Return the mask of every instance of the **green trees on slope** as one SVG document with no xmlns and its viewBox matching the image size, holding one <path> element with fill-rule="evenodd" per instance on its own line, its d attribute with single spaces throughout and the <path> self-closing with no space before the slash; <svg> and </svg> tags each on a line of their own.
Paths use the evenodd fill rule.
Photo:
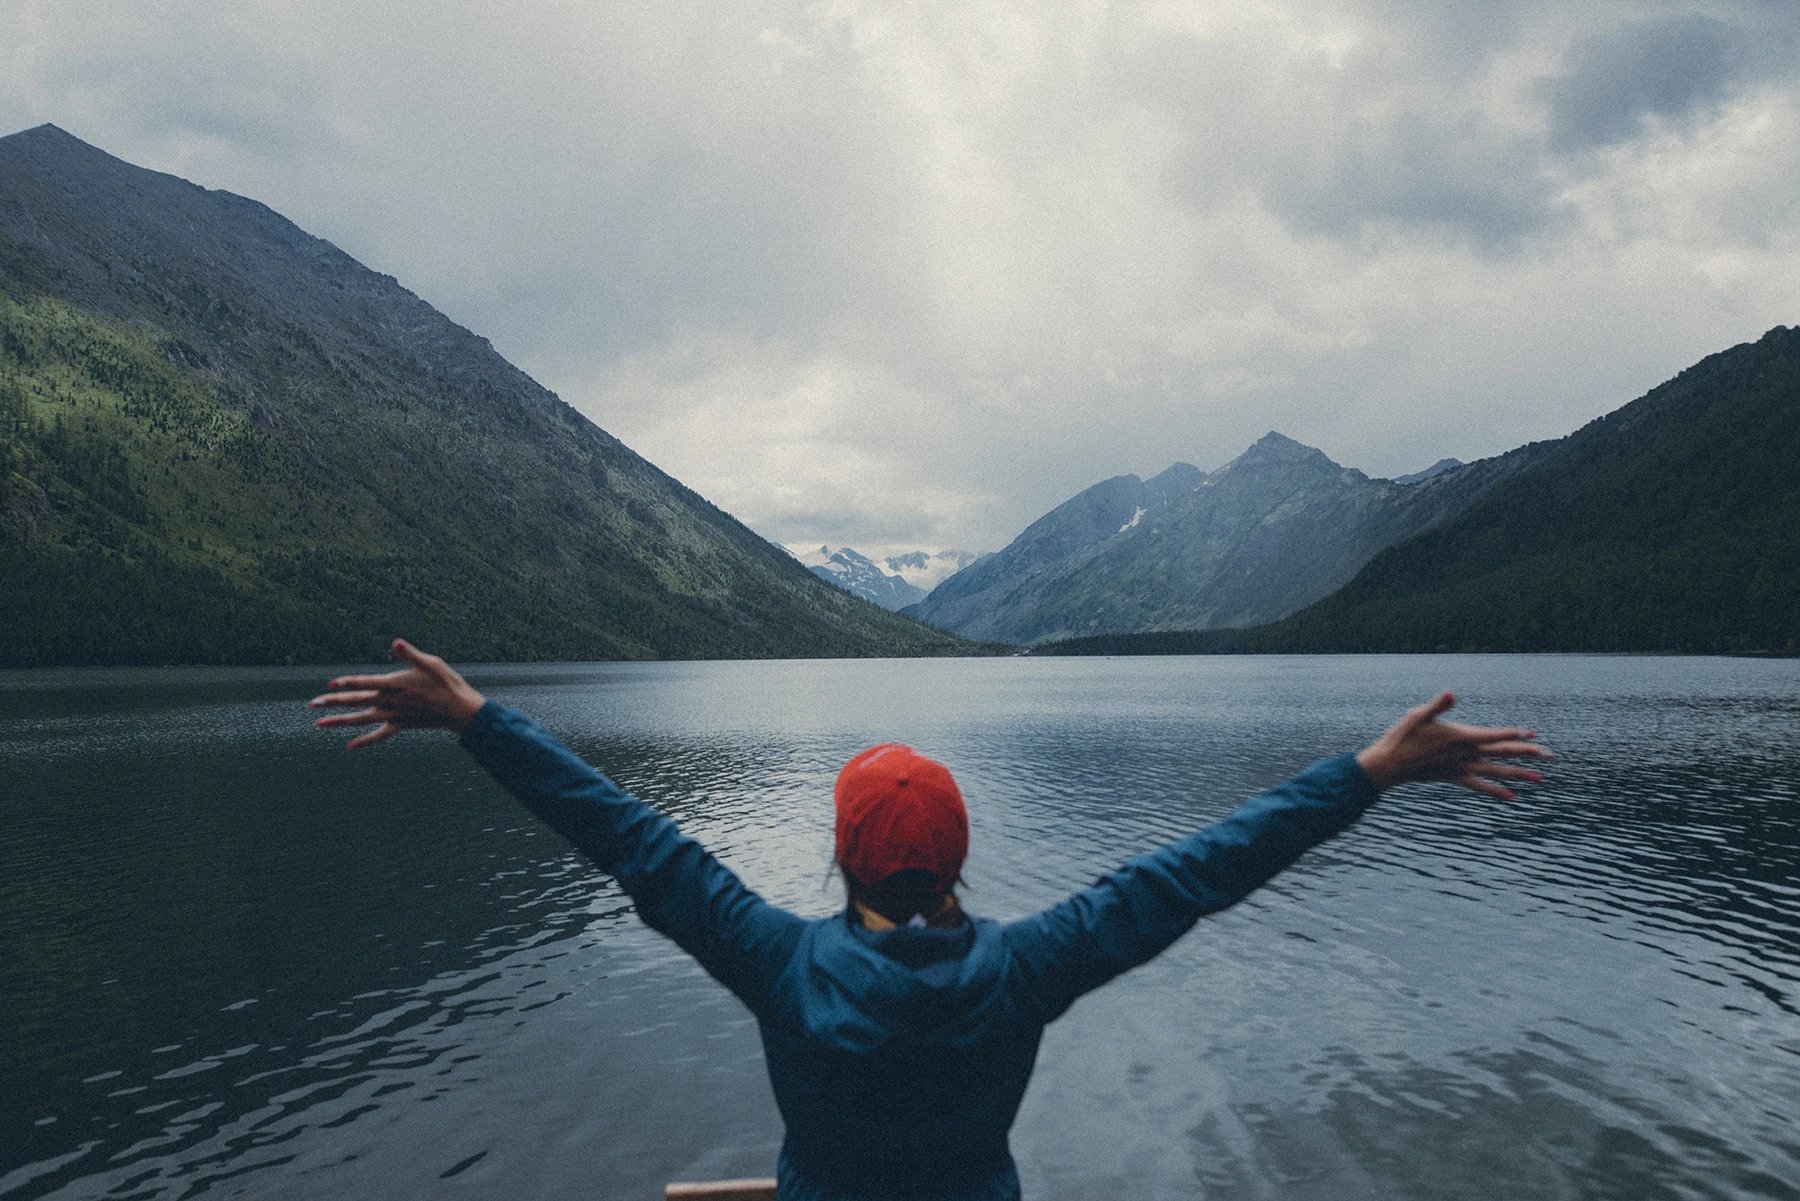
<svg viewBox="0 0 1800 1201">
<path fill-rule="evenodd" d="M 113 321 L 16 287 L 0 294 L 0 664 L 319 661 L 365 658 L 399 630 L 467 659 L 578 658 L 911 652 L 952 641 L 883 614 L 860 629 L 864 606 L 812 582 L 796 564 L 794 587 L 850 610 L 835 636 L 798 619 L 809 596 L 735 594 L 724 580 L 717 596 L 671 594 L 641 563 L 601 542 L 573 562 L 550 521 L 514 521 L 514 534 L 482 530 L 482 522 L 518 511 L 516 502 L 493 502 L 494 480 L 451 469 L 402 480 L 371 470 L 347 484 L 305 457 L 304 442 L 281 441 L 256 426 L 247 407 L 227 399 L 216 376 L 176 361 L 191 353 L 172 337 Z M 618 517 L 651 532 L 681 520 L 639 499 L 637 516 Z M 457 429 L 420 430 L 410 452 L 429 459 Z M 561 517 L 579 549 L 590 509 L 572 503 Z M 564 575 L 520 570 L 534 561 L 565 564 Z M 688 578 L 690 594 L 710 582 Z M 511 562 L 494 562 L 502 543 Z M 896 627 L 884 643 L 880 625 Z"/>
</svg>

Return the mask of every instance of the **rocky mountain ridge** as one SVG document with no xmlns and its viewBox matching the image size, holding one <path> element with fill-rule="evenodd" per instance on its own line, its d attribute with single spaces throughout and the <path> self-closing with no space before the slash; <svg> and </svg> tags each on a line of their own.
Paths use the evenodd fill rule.
<svg viewBox="0 0 1800 1201">
<path fill-rule="evenodd" d="M 1130 475 L 1100 482 L 1045 515 L 1000 552 L 950 579 L 907 613 L 969 638 L 1023 643 L 1096 633 L 1228 627 L 1274 620 L 1330 593 L 1380 550 L 1458 511 L 1487 488 L 1533 458 L 1531 447 L 1473 465 L 1433 468 L 1412 483 L 1373 479 L 1273 430 L 1211 474 L 1180 462 L 1146 482 Z"/>
<path fill-rule="evenodd" d="M 1800 431 L 1800 328 L 1776 327 L 1758 339 L 1709 356 L 1650 392 L 1561 439 L 1536 445 L 1534 457 L 1456 514 L 1376 554 L 1345 587 L 1282 620 L 1246 629 L 1108 635 L 1053 644 L 1060 653 L 1581 652 L 1800 655 Z"/>
</svg>

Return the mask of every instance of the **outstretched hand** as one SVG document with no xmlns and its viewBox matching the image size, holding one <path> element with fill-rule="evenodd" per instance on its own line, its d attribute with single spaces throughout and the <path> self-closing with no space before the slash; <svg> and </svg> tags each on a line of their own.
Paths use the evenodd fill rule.
<svg viewBox="0 0 1800 1201">
<path fill-rule="evenodd" d="M 1514 727 L 1495 728 L 1470 726 L 1439 720 L 1456 703 L 1453 695 L 1447 691 L 1411 711 L 1355 758 L 1379 791 L 1413 781 L 1448 781 L 1478 793 L 1501 799 L 1512 799 L 1514 793 L 1497 780 L 1541 782 L 1543 777 L 1532 768 L 1496 762 L 1507 758 L 1554 759 L 1554 754 L 1534 741 L 1537 731 Z"/>
<path fill-rule="evenodd" d="M 391 647 L 395 658 L 408 666 L 387 674 L 336 677 L 328 685 L 335 690 L 314 698 L 308 703 L 314 708 L 354 708 L 354 711 L 321 717 L 315 724 L 319 728 L 372 725 L 377 728 L 354 738 L 346 746 L 352 750 L 379 742 L 405 729 L 443 728 L 461 733 L 486 700 L 440 657 L 422 652 L 403 639 L 396 639 Z"/>
</svg>

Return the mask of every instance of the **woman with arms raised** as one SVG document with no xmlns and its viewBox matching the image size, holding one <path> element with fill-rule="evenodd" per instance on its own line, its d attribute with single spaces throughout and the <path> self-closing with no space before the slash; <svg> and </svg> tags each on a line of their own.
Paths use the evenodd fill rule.
<svg viewBox="0 0 1800 1201">
<path fill-rule="evenodd" d="M 1441 720 L 1454 701 L 1448 692 L 1411 711 L 1365 750 L 1320 761 L 1191 836 L 1141 856 L 1045 912 L 1009 924 L 969 917 L 954 892 L 968 844 L 968 819 L 956 782 L 944 767 L 897 743 L 873 747 L 850 760 L 836 782 L 836 849 L 851 903 L 836 916 L 808 921 L 765 902 L 665 816 L 624 792 L 527 717 L 484 698 L 443 660 L 396 640 L 397 672 L 335 679 L 313 707 L 348 709 L 319 719 L 320 727 L 374 727 L 349 742 L 356 749 L 414 728 L 449 728 L 487 771 L 625 889 L 644 921 L 679 944 L 755 1014 L 786 1133 L 778 1167 L 780 1198 L 1017 1198 L 1020 1187 L 1006 1139 L 1029 1079 L 1043 1029 L 1084 993 L 1157 955 L 1203 916 L 1235 904 L 1315 845 L 1346 828 L 1388 788 L 1408 781 L 1442 780 L 1503 801 L 1512 796 L 1502 781 L 1538 781 L 1537 771 L 1501 759 L 1551 757 L 1527 729 L 1472 727 Z"/>
</svg>

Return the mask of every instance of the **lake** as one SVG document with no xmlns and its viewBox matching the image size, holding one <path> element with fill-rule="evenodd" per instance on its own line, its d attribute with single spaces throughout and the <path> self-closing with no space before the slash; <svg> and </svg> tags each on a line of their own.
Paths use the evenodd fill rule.
<svg viewBox="0 0 1800 1201">
<path fill-rule="evenodd" d="M 1206 921 L 1158 961 L 1085 999 L 1050 1032 L 1012 1142 L 1029 1198 L 1797 1198 L 1800 1179 L 1800 662 L 1721 659 L 1481 656 L 744 662 L 472 668 L 477 687 L 535 715 L 624 785 L 669 811 L 770 899 L 810 915 L 842 905 L 829 873 L 832 778 L 849 754 L 875 741 L 904 740 L 950 765 L 969 800 L 973 827 L 966 907 L 1002 919 L 1041 909 L 1136 852 L 1194 829 L 1319 756 L 1362 747 L 1405 708 L 1448 686 L 1468 721 L 1533 724 L 1562 757 L 1547 783 L 1503 804 L 1443 786 L 1403 789 L 1242 906 Z M 619 892 L 488 781 L 446 734 L 415 734 L 351 755 L 302 706 L 340 666 L 0 672 L 0 1063 L 0 1195 L 25 1198 L 657 1198 L 666 1180 L 772 1174 L 781 1129 L 744 1009 L 633 917 Z"/>
</svg>

